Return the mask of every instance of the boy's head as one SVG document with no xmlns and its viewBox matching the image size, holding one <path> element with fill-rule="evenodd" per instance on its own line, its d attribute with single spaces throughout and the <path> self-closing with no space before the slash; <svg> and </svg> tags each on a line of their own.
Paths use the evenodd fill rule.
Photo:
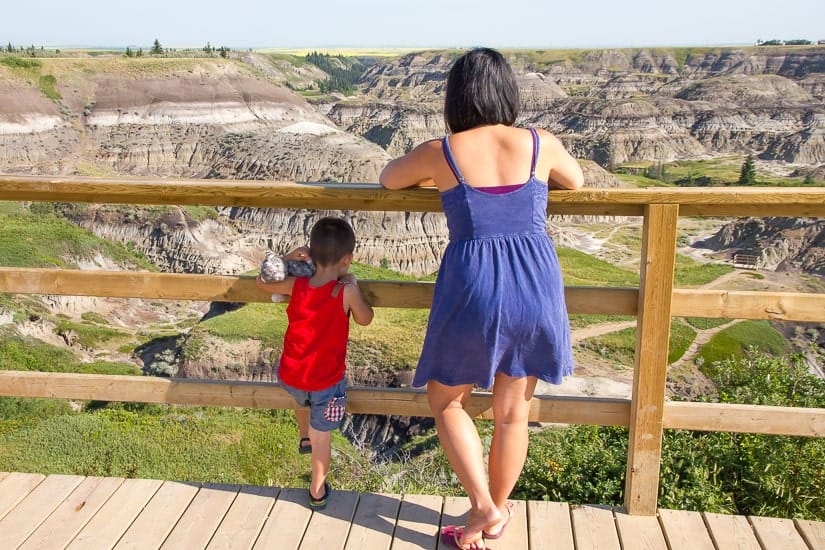
<svg viewBox="0 0 825 550">
<path fill-rule="evenodd" d="M 353 229 L 344 219 L 332 217 L 324 217 L 316 222 L 310 232 L 310 256 L 315 264 L 321 266 L 333 266 L 345 257 L 353 253 L 355 246 L 355 237 Z"/>
</svg>

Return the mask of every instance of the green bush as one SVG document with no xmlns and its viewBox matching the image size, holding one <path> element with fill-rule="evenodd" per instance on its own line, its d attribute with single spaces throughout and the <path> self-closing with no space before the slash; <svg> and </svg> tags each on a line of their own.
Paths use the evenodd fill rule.
<svg viewBox="0 0 825 550">
<path fill-rule="evenodd" d="M 658 506 L 665 508 L 817 520 L 825 521 L 825 468 L 825 439 L 815 438 L 675 430 L 666 430 L 663 439 Z M 549 429 L 532 436 L 527 462 L 515 492 L 516 498 L 622 505 L 626 472 L 627 430 L 613 427 L 573 426 L 565 429 Z M 774 358 L 762 354 L 720 362 L 709 372 L 720 391 L 720 400 L 735 403 L 825 408 L 825 381 L 811 374 L 801 356 Z"/>
<path fill-rule="evenodd" d="M 751 347 L 760 352 L 776 356 L 784 355 L 788 350 L 788 344 L 785 338 L 766 321 L 741 321 L 717 333 L 701 348 L 697 357 L 697 363 L 701 365 L 711 365 L 716 362 L 725 360 L 732 357 L 739 358 L 745 357 L 747 350 Z"/>
</svg>

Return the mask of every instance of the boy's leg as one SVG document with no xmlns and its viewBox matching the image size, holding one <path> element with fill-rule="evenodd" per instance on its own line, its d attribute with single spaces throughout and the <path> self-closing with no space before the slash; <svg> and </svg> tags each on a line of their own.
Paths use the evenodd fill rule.
<svg viewBox="0 0 825 550">
<path fill-rule="evenodd" d="M 312 467 L 311 472 L 311 481 L 309 490 L 312 498 L 318 499 L 322 498 L 325 492 L 324 486 L 329 469 L 331 454 L 331 432 L 327 431 L 320 431 L 310 427 L 309 430 L 309 435 L 312 447 L 311 462 Z"/>
<path fill-rule="evenodd" d="M 309 439 L 310 415 L 310 409 L 304 408 L 294 410 L 298 426 L 300 442 L 299 445 L 302 448 L 311 446 L 311 443 L 306 439 Z"/>
<path fill-rule="evenodd" d="M 331 431 L 340 428 L 344 415 L 346 403 L 346 383 L 344 379 L 337 384 L 327 389 L 314 392 L 310 392 L 310 405 L 309 436 L 312 447 L 311 461 L 312 465 L 312 476 L 309 490 L 311 498 L 318 499 L 324 496 L 326 479 L 329 469 L 331 454 Z"/>
</svg>

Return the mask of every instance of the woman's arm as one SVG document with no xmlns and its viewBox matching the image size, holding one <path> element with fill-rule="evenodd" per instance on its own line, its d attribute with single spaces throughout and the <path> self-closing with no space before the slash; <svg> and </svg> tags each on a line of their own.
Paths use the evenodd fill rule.
<svg viewBox="0 0 825 550">
<path fill-rule="evenodd" d="M 584 183 L 584 177 L 580 166 L 577 161 L 564 147 L 560 140 L 551 134 L 546 132 L 542 132 L 542 146 L 549 154 L 551 161 L 551 169 L 548 177 L 548 181 L 554 188 L 574 190 L 582 187 Z"/>
<path fill-rule="evenodd" d="M 379 178 L 380 183 L 384 188 L 396 190 L 415 186 L 424 187 L 436 187 L 433 177 L 434 173 L 434 159 L 442 157 L 440 140 L 431 140 L 421 144 L 407 154 L 389 162 L 382 171 Z"/>
</svg>

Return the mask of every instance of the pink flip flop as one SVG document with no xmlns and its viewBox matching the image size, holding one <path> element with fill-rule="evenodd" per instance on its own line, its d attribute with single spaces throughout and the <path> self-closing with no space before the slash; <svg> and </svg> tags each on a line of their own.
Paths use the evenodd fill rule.
<svg viewBox="0 0 825 550">
<path fill-rule="evenodd" d="M 486 548 L 483 538 L 473 542 L 466 548 L 460 544 L 460 539 L 463 534 L 464 528 L 453 525 L 443 527 L 440 533 L 443 542 L 448 545 L 452 545 L 461 550 L 483 550 Z"/>
</svg>

